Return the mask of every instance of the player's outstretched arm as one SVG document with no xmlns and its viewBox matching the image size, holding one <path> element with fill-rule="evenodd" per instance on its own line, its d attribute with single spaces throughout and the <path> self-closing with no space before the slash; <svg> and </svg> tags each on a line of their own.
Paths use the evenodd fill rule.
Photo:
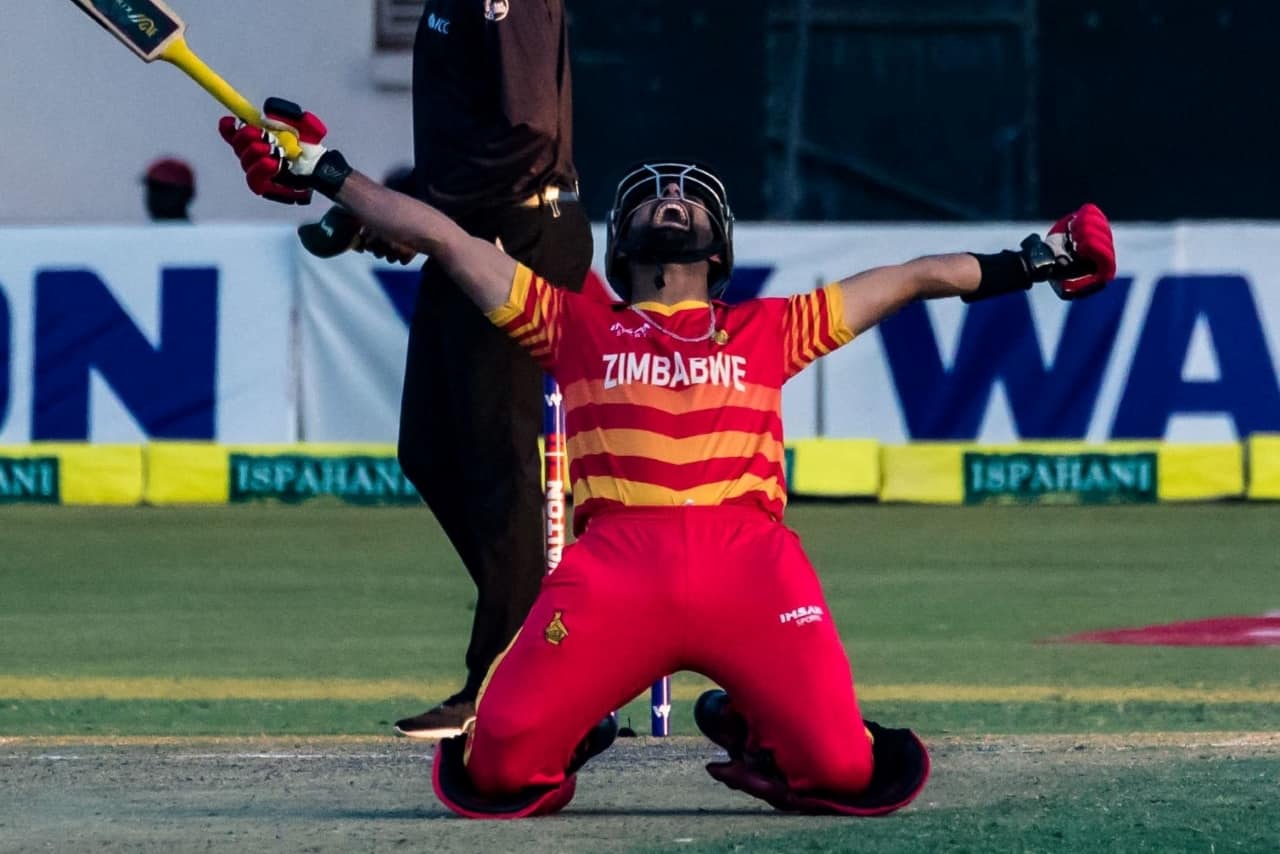
<svg viewBox="0 0 1280 854">
<path fill-rule="evenodd" d="M 839 281 L 843 299 L 845 324 L 856 334 L 860 334 L 914 300 L 949 296 L 964 296 L 976 290 L 982 277 L 978 260 L 968 253 L 921 257 L 903 264 L 874 268 Z"/>
<path fill-rule="evenodd" d="M 358 172 L 352 170 L 332 198 L 357 215 L 369 228 L 395 242 L 431 256 L 441 263 L 454 281 L 458 282 L 481 310 L 488 312 L 504 304 L 508 298 L 516 269 L 516 262 L 492 243 L 472 236 L 438 210 L 414 198 L 394 191 Z"/>
<path fill-rule="evenodd" d="M 278 202 L 307 204 L 315 190 L 339 203 L 377 234 L 401 246 L 433 256 L 484 312 L 501 306 L 508 298 L 517 263 L 493 244 L 468 234 L 447 216 L 429 205 L 389 189 L 350 167 L 340 153 L 320 145 L 326 131 L 325 124 L 293 103 L 272 97 L 263 108 L 265 130 L 243 125 L 230 117 L 223 118 L 219 130 L 238 155 L 251 191 Z M 287 130 L 298 135 L 301 154 L 290 160 L 277 142 L 274 131 Z"/>
<path fill-rule="evenodd" d="M 914 300 L 958 296 L 970 302 L 1030 288 L 1036 282 L 1049 281 L 1060 298 L 1069 301 L 1094 294 L 1113 278 L 1117 269 L 1111 227 L 1102 211 L 1090 203 L 1055 223 L 1044 240 L 1034 233 L 1024 240 L 1018 250 L 989 255 L 966 253 L 923 257 L 903 264 L 872 269 L 840 281 L 846 325 L 859 334 Z"/>
</svg>

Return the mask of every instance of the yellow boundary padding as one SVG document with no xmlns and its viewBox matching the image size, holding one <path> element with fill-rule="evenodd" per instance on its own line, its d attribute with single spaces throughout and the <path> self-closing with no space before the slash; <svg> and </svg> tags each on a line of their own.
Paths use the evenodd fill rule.
<svg viewBox="0 0 1280 854">
<path fill-rule="evenodd" d="M 0 459 L 32 459 L 49 457 L 57 460 L 57 492 L 59 503 L 69 505 L 135 505 L 142 500 L 144 478 L 142 449 L 138 445 L 59 443 L 36 443 L 19 446 L 0 446 Z"/>
<path fill-rule="evenodd" d="M 1155 453 L 1158 459 L 1157 497 L 1160 501 L 1205 500 L 1244 496 L 1244 457 L 1242 445 L 1235 443 L 1211 444 L 1169 444 L 1158 442 L 1116 442 L 1093 444 L 1074 442 L 1023 442 L 1009 445 L 983 445 L 963 443 L 921 443 L 905 445 L 887 445 L 882 448 L 883 484 L 879 499 L 888 502 L 959 504 L 965 500 L 963 461 L 966 452 L 993 454 L 1072 454 L 1081 453 L 1122 454 Z"/>
<path fill-rule="evenodd" d="M 1247 443 L 1248 487 L 1247 497 L 1251 499 L 1264 500 L 1273 500 L 1280 499 L 1280 434 L 1255 434 L 1249 438 Z"/>
<path fill-rule="evenodd" d="M 1166 501 L 1243 498 L 1245 494 L 1245 462 L 1244 447 L 1241 443 L 1207 444 L 1173 444 L 1159 444 L 1159 463 L 1161 471 L 1159 500 Z"/>
<path fill-rule="evenodd" d="M 818 497 L 874 497 L 879 494 L 881 483 L 881 467 L 880 442 L 869 439 L 838 439 L 814 438 L 797 440 L 786 443 L 794 456 L 788 486 L 792 495 Z"/>
<path fill-rule="evenodd" d="M 1031 442 L 998 446 L 957 443 L 923 443 L 882 446 L 868 439 L 802 439 L 788 443 L 790 490 L 795 495 L 825 497 L 879 497 L 882 501 L 955 504 L 964 502 L 963 458 L 966 451 L 986 453 L 1156 453 L 1158 462 L 1157 497 L 1160 501 L 1203 500 L 1246 496 L 1245 446 L 1240 444 L 1165 444 L 1157 442 L 1117 442 L 1092 445 L 1074 442 Z M 229 446 L 212 443 L 159 441 L 144 446 L 77 443 L 38 443 L 0 448 L 0 460 L 50 457 L 58 459 L 58 497 L 62 504 L 101 505 L 164 504 L 224 504 L 230 499 L 230 454 L 297 455 L 316 458 L 358 456 L 395 460 L 395 446 L 386 443 L 241 445 Z M 1280 434 L 1252 436 L 1248 442 L 1248 498 L 1280 500 Z"/>
</svg>

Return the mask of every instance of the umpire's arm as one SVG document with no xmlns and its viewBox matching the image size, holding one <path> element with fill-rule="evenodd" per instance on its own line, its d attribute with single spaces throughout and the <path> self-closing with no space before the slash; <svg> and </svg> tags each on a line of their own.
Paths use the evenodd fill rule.
<svg viewBox="0 0 1280 854">
<path fill-rule="evenodd" d="M 390 190 L 356 170 L 346 177 L 335 199 L 377 233 L 396 243 L 428 255 L 441 264 L 449 275 L 483 312 L 488 312 L 504 304 L 509 296 L 517 262 L 492 243 L 472 236 L 438 210 L 416 199 Z"/>
</svg>

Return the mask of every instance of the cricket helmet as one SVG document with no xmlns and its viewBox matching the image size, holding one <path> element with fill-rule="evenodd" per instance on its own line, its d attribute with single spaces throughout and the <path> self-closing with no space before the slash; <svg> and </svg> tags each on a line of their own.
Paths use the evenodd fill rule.
<svg viewBox="0 0 1280 854">
<path fill-rule="evenodd" d="M 709 297 L 718 299 L 729 285 L 733 264 L 733 218 L 723 181 L 705 164 L 691 160 L 642 161 L 627 169 L 618 184 L 613 205 L 607 219 L 606 277 L 613 290 L 630 302 L 632 291 L 630 263 L 688 263 L 704 260 L 710 261 L 708 280 Z M 645 228 L 639 236 L 632 227 L 632 216 L 643 204 L 663 197 L 677 199 L 704 211 L 710 222 L 710 241 L 700 243 L 696 228 L 677 233 L 655 234 L 654 230 Z M 679 190 L 676 197 L 665 195 L 673 184 Z"/>
</svg>

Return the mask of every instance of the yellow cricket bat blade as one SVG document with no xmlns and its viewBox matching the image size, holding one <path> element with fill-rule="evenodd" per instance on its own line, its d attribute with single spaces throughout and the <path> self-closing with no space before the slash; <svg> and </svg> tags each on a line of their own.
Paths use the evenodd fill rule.
<svg viewBox="0 0 1280 854">
<path fill-rule="evenodd" d="M 185 39 L 186 23 L 162 0 L 71 0 L 144 61 L 149 63 L 159 59 L 175 65 L 200 85 L 241 120 L 258 127 L 262 127 L 262 118 L 256 107 L 241 95 L 197 56 L 188 46 Z M 277 132 L 280 143 L 290 157 L 298 156 L 299 149 L 296 137 L 286 132 Z"/>
</svg>

